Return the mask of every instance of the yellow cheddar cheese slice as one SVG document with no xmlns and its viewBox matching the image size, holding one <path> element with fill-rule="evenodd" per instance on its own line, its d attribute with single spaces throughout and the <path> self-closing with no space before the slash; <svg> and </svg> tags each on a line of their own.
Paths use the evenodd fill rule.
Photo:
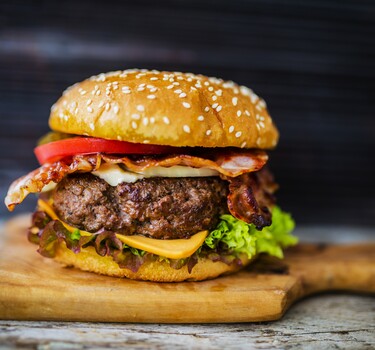
<svg viewBox="0 0 375 350">
<path fill-rule="evenodd" d="M 116 235 L 121 241 L 131 247 L 143 250 L 158 255 L 168 258 L 173 259 L 177 259 L 186 258 L 192 255 L 203 243 L 207 236 L 208 231 L 201 231 L 186 239 L 180 239 L 168 240 L 154 239 L 138 235 L 128 236 L 117 234 Z"/>
<path fill-rule="evenodd" d="M 139 249 L 161 256 L 172 259 L 180 259 L 189 257 L 202 245 L 208 234 L 208 231 L 201 231 L 186 239 L 163 240 L 150 238 L 138 235 L 128 236 L 116 233 L 116 237 L 122 242 L 131 247 Z M 52 207 L 46 202 L 39 199 L 38 202 L 38 206 L 49 215 L 52 219 L 61 221 L 65 228 L 71 232 L 78 229 L 67 224 L 58 218 Z M 89 236 L 93 234 L 86 231 L 79 230 L 82 236 Z"/>
</svg>

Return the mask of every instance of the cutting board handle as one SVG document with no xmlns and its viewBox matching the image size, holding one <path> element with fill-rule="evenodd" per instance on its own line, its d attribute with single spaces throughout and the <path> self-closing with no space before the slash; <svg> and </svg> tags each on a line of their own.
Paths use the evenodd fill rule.
<svg viewBox="0 0 375 350">
<path fill-rule="evenodd" d="M 369 293 L 375 293 L 375 243 L 362 243 L 360 244 L 342 245 L 322 244 L 300 245 L 289 250 L 286 257 L 285 261 L 289 268 L 289 273 L 299 279 L 301 284 L 301 297 L 318 292 L 338 290 L 336 291 L 349 291 Z"/>
</svg>

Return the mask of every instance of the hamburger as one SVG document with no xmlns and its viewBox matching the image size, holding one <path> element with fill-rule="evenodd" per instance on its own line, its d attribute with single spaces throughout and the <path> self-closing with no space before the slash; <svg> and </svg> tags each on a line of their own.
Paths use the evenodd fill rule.
<svg viewBox="0 0 375 350">
<path fill-rule="evenodd" d="M 261 253 L 282 257 L 282 249 L 297 242 L 291 234 L 294 224 L 290 215 L 282 211 L 276 204 L 274 193 L 278 187 L 266 165 L 268 158 L 266 151 L 275 147 L 278 141 L 278 132 L 267 110 L 265 102 L 250 89 L 230 81 L 188 73 L 141 70 L 126 70 L 97 75 L 69 87 L 52 107 L 49 122 L 51 132 L 41 138 L 34 152 L 41 166 L 11 184 L 4 203 L 12 211 L 29 193 L 39 193 L 39 199 L 28 234 L 29 241 L 38 245 L 38 253 L 66 265 L 105 275 L 160 282 L 198 281 L 237 271 L 247 265 Z"/>
</svg>

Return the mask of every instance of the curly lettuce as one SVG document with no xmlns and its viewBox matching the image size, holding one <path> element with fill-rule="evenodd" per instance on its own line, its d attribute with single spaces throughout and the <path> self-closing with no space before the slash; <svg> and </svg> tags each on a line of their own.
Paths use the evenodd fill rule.
<svg viewBox="0 0 375 350">
<path fill-rule="evenodd" d="M 237 219 L 231 215 L 226 214 L 221 216 L 221 220 L 216 229 L 211 232 L 206 239 L 205 243 L 209 248 L 214 249 L 223 244 L 231 251 L 235 254 L 245 254 L 250 258 L 259 253 L 265 253 L 280 258 L 284 257 L 282 249 L 291 245 L 295 245 L 299 240 L 291 234 L 295 226 L 294 221 L 288 213 L 282 211 L 279 207 L 275 206 L 272 211 L 272 223 L 270 227 L 265 227 L 260 231 L 256 229 L 255 225 L 246 223 Z"/>
</svg>

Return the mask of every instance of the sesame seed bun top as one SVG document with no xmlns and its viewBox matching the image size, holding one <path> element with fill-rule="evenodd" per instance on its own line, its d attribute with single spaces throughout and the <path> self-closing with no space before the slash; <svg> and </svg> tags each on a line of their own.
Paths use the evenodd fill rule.
<svg viewBox="0 0 375 350">
<path fill-rule="evenodd" d="M 140 143 L 176 146 L 230 147 L 255 148 L 266 149 L 275 147 L 278 140 L 278 132 L 268 113 L 265 102 L 249 89 L 229 81 L 188 73 L 151 71 L 145 70 L 128 70 L 100 74 L 68 88 L 60 99 L 52 106 L 49 123 L 52 130 L 81 135 Z"/>
</svg>

